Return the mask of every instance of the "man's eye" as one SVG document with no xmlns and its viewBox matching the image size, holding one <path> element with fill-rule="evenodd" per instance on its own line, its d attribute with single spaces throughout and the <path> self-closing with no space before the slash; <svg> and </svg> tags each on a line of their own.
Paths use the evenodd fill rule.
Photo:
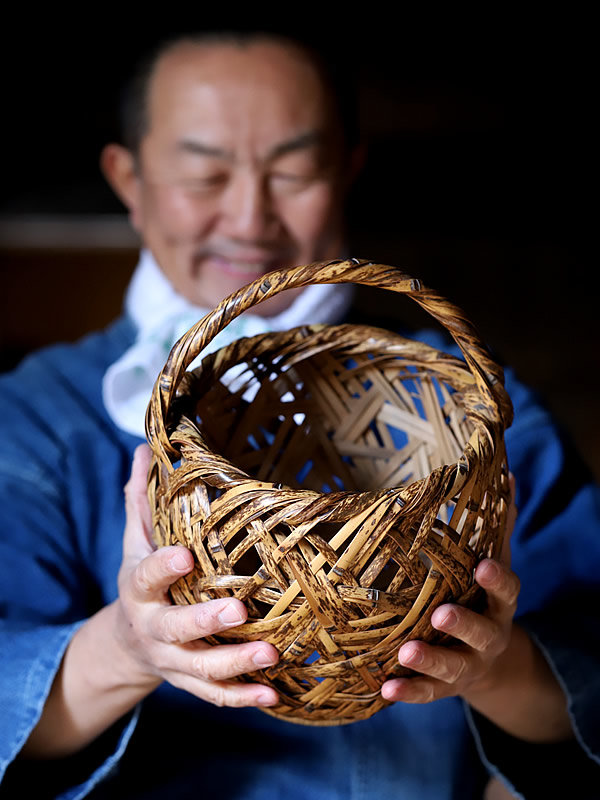
<svg viewBox="0 0 600 800">
<path fill-rule="evenodd" d="M 191 191 L 206 191 L 217 188 L 225 184 L 229 177 L 224 173 L 214 173 L 209 175 L 197 176 L 192 178 L 188 178 L 182 181 L 182 185 L 187 189 Z"/>
<path fill-rule="evenodd" d="M 291 172 L 279 171 L 271 174 L 271 180 L 275 187 L 286 188 L 290 190 L 299 190 L 309 185 L 314 181 L 316 176 L 313 172 Z"/>
<path fill-rule="evenodd" d="M 273 174 L 273 177 L 278 179 L 291 181 L 298 182 L 306 181 L 310 180 L 312 176 L 308 174 L 297 173 L 287 172 L 278 172 Z"/>
</svg>

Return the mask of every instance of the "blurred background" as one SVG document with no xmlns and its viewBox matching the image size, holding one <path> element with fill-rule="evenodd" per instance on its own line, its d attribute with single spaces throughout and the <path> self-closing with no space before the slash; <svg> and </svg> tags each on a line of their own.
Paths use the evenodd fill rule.
<svg viewBox="0 0 600 800">
<path fill-rule="evenodd" d="M 313 16 L 309 25 L 359 76 L 361 126 L 369 147 L 367 164 L 350 201 L 350 254 L 398 265 L 443 292 L 466 310 L 496 354 L 537 390 L 575 440 L 586 461 L 600 479 L 600 425 L 597 408 L 599 334 L 594 263 L 590 241 L 593 92 L 591 48 L 586 19 L 524 20 L 510 17 L 435 20 L 436 25 L 382 19 L 375 13 L 325 29 Z M 3 287 L 0 311 L 0 370 L 9 369 L 31 350 L 55 341 L 72 340 L 110 321 L 121 309 L 123 293 L 137 259 L 137 242 L 121 206 L 104 182 L 97 165 L 101 147 L 117 135 L 115 110 L 121 82 L 141 53 L 172 29 L 163 17 L 144 21 L 138 29 L 91 16 L 5 28 L 3 53 L 3 192 L 0 201 L 0 273 Z M 366 310 L 425 323 L 406 302 L 382 293 L 362 291 L 359 300 Z"/>
</svg>

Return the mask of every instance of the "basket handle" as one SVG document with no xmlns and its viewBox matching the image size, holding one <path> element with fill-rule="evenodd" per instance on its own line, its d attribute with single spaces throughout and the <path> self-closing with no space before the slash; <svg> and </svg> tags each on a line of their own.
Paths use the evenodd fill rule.
<svg viewBox="0 0 600 800">
<path fill-rule="evenodd" d="M 415 278 L 394 267 L 365 260 L 353 258 L 313 263 L 288 269 L 275 270 L 263 276 L 226 298 L 179 339 L 173 347 L 166 363 L 156 381 L 146 416 L 146 436 L 167 460 L 167 454 L 174 452 L 165 429 L 165 420 L 170 403 L 187 368 L 202 350 L 237 316 L 284 290 L 316 284 L 354 283 L 386 289 L 409 296 L 447 329 L 461 350 L 477 384 L 485 405 L 508 427 L 512 420 L 512 404 L 504 386 L 503 370 L 494 360 L 473 325 L 459 308 Z"/>
</svg>

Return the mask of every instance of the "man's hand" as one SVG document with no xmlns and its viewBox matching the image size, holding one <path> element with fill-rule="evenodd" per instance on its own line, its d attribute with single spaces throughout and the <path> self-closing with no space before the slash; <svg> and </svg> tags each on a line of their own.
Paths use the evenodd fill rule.
<svg viewBox="0 0 600 800">
<path fill-rule="evenodd" d="M 516 611 L 520 584 L 518 577 L 510 570 L 510 539 L 517 516 L 514 478 L 510 475 L 511 500 L 507 514 L 505 532 L 500 560 L 485 559 L 476 568 L 474 579 L 486 591 L 487 609 L 482 615 L 456 604 L 444 604 L 433 612 L 431 621 L 433 627 L 454 637 L 458 643 L 455 647 L 432 646 L 420 641 L 411 641 L 401 647 L 398 654 L 399 663 L 427 677 L 393 679 L 383 684 L 382 694 L 385 699 L 413 703 L 423 703 L 449 696 L 460 695 L 466 699 L 470 692 L 484 690 L 494 679 L 494 665 L 506 650 L 511 638 L 513 617 Z"/>
<path fill-rule="evenodd" d="M 478 613 L 456 604 L 443 604 L 432 613 L 432 626 L 457 640 L 454 646 L 433 646 L 421 641 L 406 642 L 399 650 L 398 659 L 401 664 L 419 673 L 416 677 L 391 679 L 382 685 L 382 695 L 386 700 L 410 703 L 426 703 L 445 697 L 460 696 L 475 709 L 509 734 L 534 742 L 555 741 L 568 738 L 573 734 L 564 694 L 545 659 L 526 632 L 513 622 L 520 586 L 519 578 L 510 568 L 510 538 L 517 514 L 513 500 L 509 508 L 503 549 L 499 560 L 484 559 L 475 570 L 475 581 L 486 591 L 487 607 L 483 613 Z M 511 475 L 511 491 L 514 499 L 514 482 Z"/>
<path fill-rule="evenodd" d="M 277 701 L 277 693 L 269 687 L 232 681 L 234 677 L 276 663 L 278 656 L 276 649 L 266 642 L 210 647 L 201 639 L 243 622 L 246 617 L 245 607 L 237 599 L 221 599 L 186 607 L 173 607 L 168 598 L 169 585 L 193 568 L 193 556 L 185 547 L 174 547 L 154 550 L 150 538 L 150 513 L 146 492 L 146 481 L 150 452 L 146 445 L 136 450 L 130 481 L 126 488 L 127 519 L 124 540 L 124 554 L 119 576 L 119 598 L 85 621 L 75 633 L 66 651 L 40 719 L 23 749 L 24 756 L 39 758 L 66 757 L 86 746 L 132 709 L 164 680 L 212 703 L 233 706 L 274 705 Z"/>
<path fill-rule="evenodd" d="M 445 604 L 437 608 L 432 615 L 432 626 L 438 630 L 452 635 L 459 643 L 453 647 L 433 646 L 421 641 L 411 641 L 401 647 L 398 654 L 399 663 L 420 673 L 423 677 L 391 679 L 382 686 L 382 694 L 387 700 L 422 703 L 458 694 L 468 700 L 469 694 L 474 694 L 491 689 L 498 676 L 494 667 L 509 645 L 512 633 L 512 626 L 520 585 L 517 576 L 498 561 L 487 559 L 479 563 L 474 578 L 486 592 L 488 604 L 485 614 L 479 614 L 459 605 Z"/>
<path fill-rule="evenodd" d="M 272 645 L 260 641 L 234 645 L 210 646 L 202 639 L 243 623 L 248 615 L 244 604 L 233 598 L 215 600 L 188 606 L 172 606 L 168 596 L 169 587 L 179 578 L 193 570 L 193 558 L 190 550 L 179 546 L 154 549 L 150 541 L 151 522 L 146 491 L 146 478 L 151 454 L 148 446 L 142 445 L 136 450 L 130 479 L 125 490 L 127 515 L 123 561 L 119 575 L 119 589 L 117 634 L 120 646 L 126 656 L 124 665 L 130 672 L 130 680 L 152 688 L 163 680 L 215 705 L 242 706 L 267 706 L 277 703 L 277 694 L 272 688 L 257 684 L 241 683 L 230 679 L 276 664 L 278 652 Z"/>
</svg>

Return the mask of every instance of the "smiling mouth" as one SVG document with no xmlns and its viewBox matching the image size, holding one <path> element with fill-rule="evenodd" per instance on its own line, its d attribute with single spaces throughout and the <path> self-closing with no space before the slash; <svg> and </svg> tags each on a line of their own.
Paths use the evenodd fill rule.
<svg viewBox="0 0 600 800">
<path fill-rule="evenodd" d="M 283 263 L 283 259 L 279 259 L 272 256 L 267 257 L 263 256 L 259 257 L 251 256 L 235 257 L 229 257 L 215 254 L 211 254 L 209 258 L 218 269 L 222 273 L 238 278 L 242 278 L 251 280 L 275 269 Z"/>
</svg>

